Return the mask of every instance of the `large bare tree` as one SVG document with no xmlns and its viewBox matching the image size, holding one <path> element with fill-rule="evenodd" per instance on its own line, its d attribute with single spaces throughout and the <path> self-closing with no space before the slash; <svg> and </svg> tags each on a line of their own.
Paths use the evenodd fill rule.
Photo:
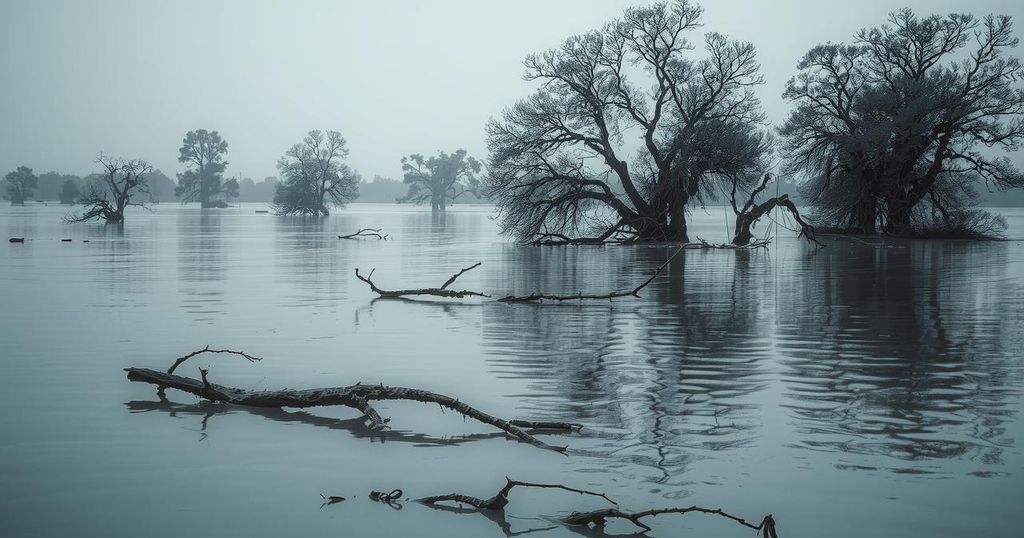
<svg viewBox="0 0 1024 538">
<path fill-rule="evenodd" d="M 293 146 L 278 163 L 283 181 L 277 186 L 274 198 L 275 212 L 280 215 L 291 215 L 300 214 L 325 216 L 329 214 L 328 205 L 342 205 L 358 196 L 359 175 L 343 163 L 348 154 L 345 140 L 338 131 L 311 130 L 301 143 Z"/>
<path fill-rule="evenodd" d="M 126 208 L 132 206 L 145 207 L 145 202 L 138 200 L 137 195 L 148 193 L 147 175 L 153 171 L 152 165 L 144 160 L 114 158 L 100 154 L 97 161 L 104 169 L 99 179 L 92 182 L 78 202 L 86 207 L 81 213 L 68 215 L 64 220 L 68 222 L 81 222 L 101 219 L 110 224 L 119 224 L 124 222 Z"/>
<path fill-rule="evenodd" d="M 1006 53 L 1017 45 L 1009 16 L 990 16 L 979 19 L 965 14 L 919 17 L 907 8 L 890 14 L 888 24 L 859 31 L 851 44 L 826 44 L 813 47 L 799 63 L 800 75 L 789 81 L 784 96 L 796 105 L 781 130 L 789 172 L 803 174 L 808 180 L 804 191 L 814 202 L 825 222 L 851 232 L 908 234 L 933 226 L 954 230 L 992 222 L 969 209 L 979 181 L 998 189 L 1024 186 L 1024 175 L 1005 157 L 998 157 L 997 150 L 1015 151 L 1024 138 L 1024 92 L 1020 83 L 1024 65 Z"/>
<path fill-rule="evenodd" d="M 763 82 L 753 45 L 712 33 L 705 34 L 699 53 L 687 36 L 700 26 L 701 8 L 686 0 L 679 0 L 630 9 L 602 29 L 567 39 L 559 48 L 527 57 L 525 79 L 539 83 L 537 92 L 516 104 L 488 126 L 489 168 L 487 191 L 499 208 L 504 230 L 524 238 L 552 232 L 591 241 L 617 236 L 641 240 L 688 240 L 686 213 L 689 206 L 728 191 L 734 178 L 753 189 L 762 175 L 770 152 L 770 137 L 761 124 L 764 116 L 751 88 Z"/>
<path fill-rule="evenodd" d="M 479 188 L 479 180 L 476 175 L 482 170 L 481 162 L 470 156 L 465 149 L 460 149 L 451 154 L 440 151 L 437 156 L 425 158 L 420 154 L 414 154 L 401 159 L 405 183 L 410 186 L 406 195 L 396 201 L 420 204 L 430 200 L 432 211 L 445 211 L 449 201 L 453 202 L 460 196 L 468 192 L 477 192 Z"/>
</svg>

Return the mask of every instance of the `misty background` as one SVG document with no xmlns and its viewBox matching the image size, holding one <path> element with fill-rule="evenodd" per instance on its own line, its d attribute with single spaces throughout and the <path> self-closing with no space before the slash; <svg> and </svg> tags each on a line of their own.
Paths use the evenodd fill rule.
<svg viewBox="0 0 1024 538">
<path fill-rule="evenodd" d="M 312 129 L 338 129 L 346 138 L 351 152 L 347 161 L 368 182 L 378 175 L 401 181 L 401 156 L 464 148 L 478 158 L 486 158 L 485 122 L 530 93 L 534 85 L 520 79 L 525 55 L 558 46 L 565 37 L 599 28 L 631 5 L 650 3 L 633 0 L 589 0 L 497 2 L 452 1 L 434 2 L 133 1 L 5 0 L 0 6 L 1 69 L 5 77 L 0 104 L 0 171 L 26 164 L 41 176 L 49 171 L 84 176 L 95 171 L 98 152 L 147 159 L 171 180 L 186 167 L 176 159 L 184 133 L 197 128 L 216 130 L 229 142 L 227 177 L 263 178 L 277 174 L 276 164 L 284 151 Z M 796 1 L 784 3 L 729 0 L 705 4 L 704 29 L 756 44 L 766 83 L 757 89 L 770 122 L 780 124 L 788 108 L 780 96 L 800 57 L 816 43 L 850 40 L 856 29 L 884 23 L 888 12 L 908 5 L 923 15 L 967 10 L 976 15 L 999 13 L 1014 16 L 1019 33 L 1024 20 L 1024 3 L 1009 0 L 953 1 Z M 388 188 L 368 191 L 363 187 L 361 201 L 390 201 L 394 197 Z M 1013 191 L 984 200 L 1024 204 L 1024 195 Z M 252 191 L 243 186 L 241 201 Z"/>
</svg>

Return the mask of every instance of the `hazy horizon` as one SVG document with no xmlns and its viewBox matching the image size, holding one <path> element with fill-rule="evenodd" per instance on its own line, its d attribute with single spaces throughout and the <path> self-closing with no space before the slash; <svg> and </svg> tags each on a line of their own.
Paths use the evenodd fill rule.
<svg viewBox="0 0 1024 538">
<path fill-rule="evenodd" d="M 131 2 L 127 1 L 77 2 L 65 1 L 7 1 L 0 6 L 4 55 L 0 64 L 9 81 L 0 100 L 3 117 L 0 168 L 7 171 L 21 164 L 42 172 L 85 174 L 94 171 L 97 153 L 144 158 L 172 177 L 186 167 L 176 160 L 183 135 L 193 128 L 217 129 L 229 143 L 227 175 L 259 179 L 277 173 L 275 162 L 311 128 L 340 130 L 350 149 L 349 163 L 368 181 L 376 175 L 401 178 L 401 156 L 464 148 L 477 158 L 486 158 L 484 128 L 488 119 L 527 95 L 535 85 L 521 80 L 523 58 L 558 45 L 568 36 L 600 27 L 628 7 L 652 2 L 629 0 L 539 2 L 493 5 L 464 1 L 437 3 L 391 2 L 384 4 L 319 2 Z M 735 1 L 705 2 L 704 30 L 755 43 L 766 82 L 758 91 L 770 121 L 777 125 L 788 108 L 780 93 L 802 54 L 818 42 L 848 41 L 857 29 L 883 23 L 888 12 L 908 5 L 921 14 L 961 12 L 956 1 L 918 2 L 792 2 L 781 5 Z M 1024 4 L 1007 1 L 972 2 L 972 14 L 1002 13 L 1024 21 Z"/>
</svg>

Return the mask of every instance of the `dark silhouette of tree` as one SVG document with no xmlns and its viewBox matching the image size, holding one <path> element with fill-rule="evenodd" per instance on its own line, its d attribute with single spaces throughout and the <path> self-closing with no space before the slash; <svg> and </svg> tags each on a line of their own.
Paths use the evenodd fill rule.
<svg viewBox="0 0 1024 538">
<path fill-rule="evenodd" d="M 236 179 L 223 180 L 222 176 L 227 164 L 223 159 L 227 152 L 228 144 L 217 132 L 198 129 L 187 133 L 180 149 L 179 162 L 187 163 L 195 168 L 178 175 L 178 184 L 174 193 L 180 197 L 183 203 L 198 200 L 203 208 L 226 206 L 221 197 L 238 197 L 238 184 Z"/>
<path fill-rule="evenodd" d="M 10 200 L 12 205 L 22 205 L 26 200 L 30 198 L 38 183 L 38 178 L 33 174 L 32 169 L 24 166 L 19 166 L 17 169 L 6 174 L 5 181 L 4 198 Z"/>
<path fill-rule="evenodd" d="M 70 205 L 75 203 L 81 193 L 76 183 L 70 179 L 64 180 L 64 182 L 59 193 L 59 199 L 61 204 Z"/>
<path fill-rule="evenodd" d="M 338 131 L 311 130 L 301 143 L 292 146 L 278 164 L 283 180 L 276 188 L 273 204 L 277 215 L 292 215 L 297 214 L 325 216 L 329 214 L 328 205 L 341 205 L 358 197 L 359 175 L 342 162 L 348 154 L 345 140 Z"/>
<path fill-rule="evenodd" d="M 888 24 L 858 32 L 852 45 L 828 44 L 813 47 L 798 64 L 800 74 L 788 82 L 784 97 L 796 105 L 781 129 L 789 172 L 808 177 L 804 191 L 827 224 L 852 232 L 905 234 L 937 227 L 954 231 L 994 225 L 993 218 L 966 209 L 975 197 L 975 185 L 981 181 L 998 189 L 1024 186 L 1024 175 L 1006 158 L 993 158 L 994 149 L 1015 150 L 1024 138 L 1024 94 L 1018 81 L 1024 72 L 1020 59 L 1005 56 L 1019 41 L 1012 36 L 1011 17 L 990 15 L 980 20 L 964 13 L 921 18 L 907 8 L 890 14 Z"/>
<path fill-rule="evenodd" d="M 759 125 L 765 117 L 751 87 L 763 83 L 753 44 L 729 40 L 718 33 L 707 33 L 703 45 L 706 56 L 699 60 L 686 34 L 698 27 L 702 8 L 684 0 L 631 9 L 603 29 L 567 39 L 560 48 L 527 57 L 525 79 L 541 83 L 541 88 L 488 125 L 489 163 L 488 192 L 499 208 L 503 229 L 524 238 L 540 233 L 597 234 L 597 239 L 623 236 L 647 240 L 688 240 L 686 214 L 688 204 L 700 203 L 728 188 L 733 177 L 753 187 L 762 175 L 770 148 L 770 135 Z M 620 142 L 634 132 L 642 138 L 642 148 L 629 163 Z"/>
<path fill-rule="evenodd" d="M 151 164 L 141 159 L 130 160 L 110 157 L 101 154 L 97 161 L 105 169 L 98 180 L 92 181 L 79 202 L 87 207 L 81 214 L 69 214 L 64 221 L 71 223 L 102 219 L 107 223 L 119 224 L 124 222 L 124 210 L 130 206 L 145 207 L 145 201 L 137 201 L 137 194 L 148 194 L 146 175 L 152 172 L 153 168 Z"/>
<path fill-rule="evenodd" d="M 479 180 L 476 175 L 483 169 L 481 163 L 467 154 L 466 150 L 460 149 L 450 155 L 442 151 L 436 156 L 425 159 L 420 153 L 401 158 L 404 174 L 404 182 L 409 185 L 407 194 L 395 201 L 400 202 L 411 202 L 419 205 L 429 200 L 433 211 L 445 211 L 448 201 L 454 202 L 458 197 L 468 192 L 479 192 Z"/>
</svg>

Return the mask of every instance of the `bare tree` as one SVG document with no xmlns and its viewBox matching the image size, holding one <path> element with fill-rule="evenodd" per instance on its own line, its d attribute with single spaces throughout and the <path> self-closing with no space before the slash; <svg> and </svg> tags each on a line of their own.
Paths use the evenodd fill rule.
<svg viewBox="0 0 1024 538">
<path fill-rule="evenodd" d="M 911 233 L 936 224 L 951 230 L 991 220 L 966 209 L 975 197 L 975 185 L 981 182 L 998 189 L 1024 186 L 1024 175 L 1006 158 L 994 157 L 994 150 L 1015 151 L 1024 137 L 1024 92 L 1019 84 L 1024 68 L 1019 59 L 1005 56 L 1017 43 L 1009 16 L 990 16 L 980 19 L 962 14 L 921 18 L 907 8 L 890 14 L 888 24 L 858 32 L 852 45 L 828 44 L 813 47 L 799 63 L 800 74 L 788 82 L 784 97 L 797 105 L 781 128 L 788 171 L 806 176 L 805 192 L 813 201 L 826 224 L 857 233 Z"/>
<path fill-rule="evenodd" d="M 38 178 L 33 173 L 32 169 L 24 166 L 19 166 L 13 171 L 7 173 L 4 179 L 4 198 L 10 200 L 12 205 L 23 205 L 26 200 L 31 197 L 32 193 L 38 186 Z"/>
<path fill-rule="evenodd" d="M 483 169 L 481 163 L 474 158 L 467 155 L 466 150 L 460 149 L 450 155 L 442 151 L 436 156 L 425 159 L 420 153 L 401 158 L 404 174 L 404 182 L 409 185 L 408 193 L 395 201 L 400 202 L 411 202 L 420 204 L 430 200 L 432 211 L 445 211 L 448 201 L 453 202 L 460 196 L 468 192 L 477 192 L 479 188 L 479 180 L 476 175 Z"/>
<path fill-rule="evenodd" d="M 815 228 L 803 219 L 792 200 L 785 194 L 769 198 L 763 202 L 757 203 L 757 196 L 763 192 L 774 178 L 771 174 L 765 174 L 760 184 L 755 187 L 749 194 L 747 200 L 740 206 L 737 201 L 737 192 L 740 182 L 737 177 L 733 182 L 729 199 L 732 208 L 736 216 L 732 244 L 736 246 L 746 246 L 754 239 L 753 228 L 760 219 L 778 207 L 788 211 L 799 226 L 799 233 L 809 241 L 821 246 L 823 245 L 815 239 Z"/>
<path fill-rule="evenodd" d="M 91 183 L 78 202 L 86 207 L 83 212 L 66 216 L 65 221 L 70 223 L 102 219 L 107 223 L 123 224 L 125 208 L 132 206 L 145 207 L 145 202 L 132 200 L 139 194 L 149 192 L 145 176 L 154 170 L 151 164 L 141 159 L 129 160 L 109 157 L 101 154 L 97 161 L 104 169 L 100 179 Z"/>
<path fill-rule="evenodd" d="M 277 164 L 284 180 L 277 186 L 273 202 L 276 213 L 280 215 L 304 214 L 325 216 L 329 214 L 328 205 L 342 205 L 358 197 L 359 175 L 342 162 L 348 154 L 345 140 L 338 131 L 311 130 L 301 143 L 293 146 Z"/>
<path fill-rule="evenodd" d="M 764 117 L 751 87 L 763 83 L 753 45 L 708 32 L 703 42 L 704 58 L 698 59 L 686 34 L 699 27 L 702 8 L 686 0 L 677 0 L 631 9 L 599 31 L 571 37 L 559 48 L 527 57 L 525 79 L 541 83 L 539 91 L 506 111 L 501 119 L 488 124 L 489 162 L 488 193 L 498 206 L 504 230 L 525 238 L 551 232 L 565 235 L 596 234 L 587 241 L 621 237 L 643 240 L 688 240 L 686 216 L 688 205 L 702 202 L 734 178 L 757 182 L 770 148 L 770 138 L 760 124 Z M 628 163 L 622 140 L 635 136 L 642 147 Z"/>
</svg>

